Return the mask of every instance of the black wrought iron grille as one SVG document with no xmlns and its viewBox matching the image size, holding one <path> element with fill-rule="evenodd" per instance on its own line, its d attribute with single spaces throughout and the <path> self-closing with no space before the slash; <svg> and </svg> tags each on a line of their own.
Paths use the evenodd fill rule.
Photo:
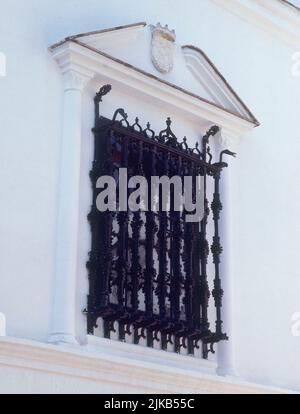
<svg viewBox="0 0 300 414">
<path fill-rule="evenodd" d="M 210 351 L 214 353 L 214 344 L 228 339 L 223 331 L 221 311 L 223 293 L 219 268 L 222 250 L 218 226 L 222 207 L 220 199 L 219 185 L 222 169 L 228 166 L 223 160 L 223 155 L 236 155 L 227 150 L 221 152 L 219 161 L 213 163 L 208 141 L 220 130 L 217 126 L 212 127 L 203 138 L 201 149 L 198 143 L 193 149 L 188 146 L 186 138 L 180 143 L 171 130 L 171 119 L 167 120 L 167 127 L 156 136 L 149 123 L 144 130 L 136 119 L 134 125 L 129 124 L 128 117 L 123 109 L 117 109 L 111 121 L 99 115 L 99 107 L 102 97 L 110 91 L 111 85 L 105 85 L 95 97 L 95 142 L 93 168 L 90 174 L 93 191 L 93 203 L 89 218 L 92 236 L 92 246 L 88 263 L 89 277 L 89 288 L 88 305 L 86 310 L 89 334 L 93 334 L 100 317 L 104 322 L 104 336 L 109 339 L 112 331 L 118 333 L 119 339 L 124 342 L 126 335 L 132 335 L 135 345 L 144 337 L 148 347 L 153 347 L 154 341 L 159 342 L 162 350 L 172 347 L 178 354 L 184 347 L 190 355 L 202 345 L 203 358 L 207 358 Z M 204 217 L 200 223 L 186 223 L 185 212 L 175 211 L 171 202 L 169 211 L 101 212 L 97 210 L 96 200 L 100 190 L 96 188 L 97 179 L 103 175 L 117 177 L 120 167 L 127 168 L 129 178 L 134 175 L 144 176 L 149 180 L 151 176 L 202 176 L 204 184 Z M 206 264 L 211 250 L 214 266 L 214 286 L 210 293 Z M 214 328 L 209 324 L 208 309 L 211 294 L 214 301 L 216 319 Z M 208 217 L 212 218 L 214 229 L 213 243 L 210 250 L 207 238 Z M 208 180 L 212 180 L 214 188 L 213 201 L 209 202 L 206 189 Z"/>
</svg>

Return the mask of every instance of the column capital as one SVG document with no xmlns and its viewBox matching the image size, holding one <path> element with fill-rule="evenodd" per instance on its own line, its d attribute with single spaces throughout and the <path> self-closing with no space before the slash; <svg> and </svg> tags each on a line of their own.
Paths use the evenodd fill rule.
<svg viewBox="0 0 300 414">
<path fill-rule="evenodd" d="M 84 63 L 80 56 L 77 55 L 74 51 L 74 45 L 71 41 L 67 43 L 62 45 L 56 50 L 51 50 L 53 59 L 55 60 L 59 67 L 63 76 L 63 83 L 64 91 L 74 90 L 77 91 L 82 92 L 86 86 L 89 81 L 95 76 L 95 72 Z"/>
<path fill-rule="evenodd" d="M 93 77 L 94 75 L 92 72 L 84 70 L 85 71 L 81 71 L 73 69 L 68 69 L 64 71 L 63 72 L 63 81 L 64 91 L 74 90 L 82 92 L 88 83 Z"/>
<path fill-rule="evenodd" d="M 82 92 L 88 83 L 95 75 L 94 71 L 90 68 L 72 52 L 73 45 L 70 43 L 68 43 L 57 50 L 52 52 L 53 59 L 55 60 L 60 69 L 63 76 L 64 88 L 64 92 L 72 90 Z"/>
<path fill-rule="evenodd" d="M 219 134 L 218 135 L 218 142 L 220 146 L 230 150 L 234 152 L 237 152 L 239 146 L 240 140 L 240 136 L 234 132 L 229 130 L 222 127 Z"/>
</svg>

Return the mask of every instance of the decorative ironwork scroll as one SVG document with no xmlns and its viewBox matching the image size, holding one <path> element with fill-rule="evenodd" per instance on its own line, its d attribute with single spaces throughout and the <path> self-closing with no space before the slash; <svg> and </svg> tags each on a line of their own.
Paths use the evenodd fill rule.
<svg viewBox="0 0 300 414">
<path fill-rule="evenodd" d="M 224 155 L 235 156 L 228 150 L 223 151 L 218 162 L 213 162 L 209 141 L 220 129 L 214 125 L 202 139 L 202 145 L 196 144 L 193 149 L 188 146 L 186 136 L 180 142 L 172 131 L 170 117 L 166 122 L 166 128 L 156 135 L 149 123 L 143 129 L 138 119 L 131 125 L 124 109 L 117 109 L 111 120 L 100 116 L 99 107 L 101 100 L 111 89 L 111 85 L 104 85 L 95 97 L 95 126 L 93 130 L 95 138 L 93 167 L 90 174 L 93 192 L 93 202 L 89 218 L 92 236 L 92 247 L 87 265 L 89 272 L 89 292 L 86 312 L 88 333 L 92 335 L 100 317 L 104 322 L 104 334 L 108 339 L 112 331 L 117 332 L 121 341 L 132 335 L 132 343 L 138 344 L 143 338 L 151 348 L 157 340 L 162 349 L 171 349 L 179 353 L 184 347 L 190 355 L 201 345 L 204 359 L 208 357 L 209 352 L 214 352 L 214 344 L 228 339 L 222 327 L 222 306 L 223 290 L 221 285 L 220 258 L 222 251 L 219 230 L 220 215 L 222 208 L 220 190 L 221 171 L 228 166 L 223 160 Z M 127 168 L 128 176 L 145 176 L 149 181 L 151 176 L 181 177 L 182 184 L 185 176 L 203 176 L 204 216 L 200 224 L 185 221 L 186 211 L 176 211 L 171 200 L 169 211 L 152 211 L 149 207 L 148 211 L 98 211 L 96 202 L 99 191 L 96 184 L 99 177 L 105 175 L 116 177 L 120 168 Z M 207 267 L 210 250 L 214 264 L 213 289 L 209 288 Z M 209 250 L 207 228 L 210 217 L 214 228 L 213 242 Z M 215 308 L 215 327 L 210 323 L 208 315 L 209 304 L 212 300 Z M 210 204 L 207 193 L 208 180 L 212 182 L 214 194 Z M 170 195 L 175 191 L 173 186 Z"/>
</svg>

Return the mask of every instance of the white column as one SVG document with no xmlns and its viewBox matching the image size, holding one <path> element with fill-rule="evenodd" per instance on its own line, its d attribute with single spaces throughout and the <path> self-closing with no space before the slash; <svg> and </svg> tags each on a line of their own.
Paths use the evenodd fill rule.
<svg viewBox="0 0 300 414">
<path fill-rule="evenodd" d="M 0 313 L 0 337 L 5 337 L 6 335 L 6 318 L 4 314 L 2 313 Z"/>
<path fill-rule="evenodd" d="M 230 341 L 223 341 L 218 344 L 218 374 L 223 376 L 228 375 L 235 376 L 234 361 L 234 347 L 233 302 L 234 298 L 233 294 L 234 284 L 234 224 L 235 226 L 232 196 L 233 176 L 232 172 L 234 168 L 235 159 L 225 155 L 223 160 L 229 164 L 228 168 L 224 169 L 221 176 L 220 187 L 220 194 L 223 207 L 220 220 L 220 231 L 221 243 L 223 247 L 223 252 L 221 256 L 220 271 L 222 286 L 224 293 L 222 308 L 223 331 L 228 335 Z M 218 148 L 218 153 L 227 148 L 233 152 L 237 152 L 238 146 L 238 137 L 232 137 L 229 132 L 222 130 L 220 137 Z"/>
<path fill-rule="evenodd" d="M 92 77 L 92 73 L 70 69 L 63 71 L 64 83 L 64 104 L 59 183 L 58 188 L 58 211 L 56 245 L 56 259 L 55 276 L 54 299 L 52 315 L 52 328 L 49 343 L 67 343 L 76 344 L 75 320 L 76 310 L 76 281 L 78 250 L 79 197 L 80 181 L 81 145 L 82 125 L 82 93 L 88 82 Z"/>
</svg>

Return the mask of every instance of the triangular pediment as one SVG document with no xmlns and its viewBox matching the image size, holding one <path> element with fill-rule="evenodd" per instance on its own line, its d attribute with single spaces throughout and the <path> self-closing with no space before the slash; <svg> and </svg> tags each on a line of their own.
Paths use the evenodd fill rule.
<svg viewBox="0 0 300 414">
<path fill-rule="evenodd" d="M 172 53 L 173 61 L 171 70 L 166 73 L 159 71 L 153 62 L 153 48 L 152 44 L 153 28 L 145 23 L 139 23 L 130 25 L 80 34 L 66 38 L 64 42 L 72 41 L 120 62 L 133 68 L 170 85 L 205 102 L 248 121 L 257 126 L 258 122 L 247 107 L 206 55 L 198 48 L 194 46 L 182 46 L 175 41 Z M 164 50 L 158 51 L 164 60 Z M 169 33 L 169 29 L 161 28 Z M 158 44 L 158 48 L 162 45 Z"/>
</svg>

